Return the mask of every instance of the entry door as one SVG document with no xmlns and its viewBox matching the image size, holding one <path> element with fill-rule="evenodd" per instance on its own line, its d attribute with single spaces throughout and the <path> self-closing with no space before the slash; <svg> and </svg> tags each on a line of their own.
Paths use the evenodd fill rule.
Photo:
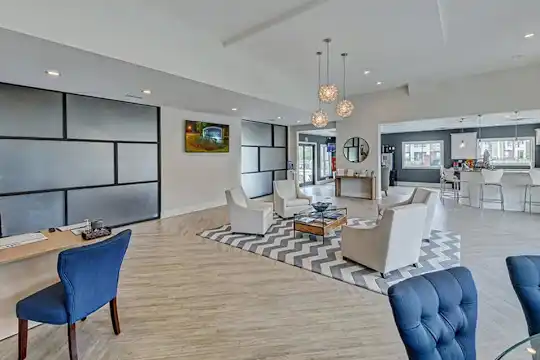
<svg viewBox="0 0 540 360">
<path fill-rule="evenodd" d="M 301 186 L 312 185 L 316 182 L 314 181 L 315 155 L 315 146 L 308 144 L 299 144 L 298 147 L 298 171 L 297 169 L 299 185 Z"/>
</svg>

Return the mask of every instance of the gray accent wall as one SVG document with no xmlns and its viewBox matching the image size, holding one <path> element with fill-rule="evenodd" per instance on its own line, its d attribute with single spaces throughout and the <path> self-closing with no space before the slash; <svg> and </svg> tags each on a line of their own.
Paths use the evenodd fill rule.
<svg viewBox="0 0 540 360">
<path fill-rule="evenodd" d="M 103 219 L 107 226 L 118 226 L 139 221 L 158 218 L 160 213 L 159 108 L 155 107 L 31 88 L 16 85 L 0 84 L 0 215 L 2 222 L 2 235 L 6 236 L 74 223 L 87 219 Z"/>
<path fill-rule="evenodd" d="M 444 163 L 445 167 L 451 166 L 454 159 L 451 159 L 451 133 L 460 133 L 462 129 L 453 129 L 451 130 L 445 130 L 384 134 L 381 135 L 381 144 L 395 146 L 395 170 L 397 170 L 397 180 L 404 182 L 414 182 L 435 183 L 439 183 L 440 173 L 438 169 L 402 169 L 402 143 L 412 141 L 421 141 L 444 140 Z M 515 136 L 515 126 L 502 126 L 500 127 L 483 127 L 481 133 L 481 138 L 506 138 Z M 524 125 L 518 125 L 518 137 L 536 137 L 535 129 L 540 128 L 540 124 L 528 124 Z M 536 167 L 540 167 L 540 146 L 535 146 L 535 157 Z M 478 128 L 470 128 L 462 130 L 464 132 L 478 132 Z"/>
</svg>

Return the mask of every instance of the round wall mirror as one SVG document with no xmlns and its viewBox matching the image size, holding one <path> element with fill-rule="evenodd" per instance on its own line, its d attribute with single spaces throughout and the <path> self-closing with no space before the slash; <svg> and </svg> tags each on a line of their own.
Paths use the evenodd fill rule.
<svg viewBox="0 0 540 360">
<path fill-rule="evenodd" d="M 364 161 L 368 157 L 370 149 L 369 150 L 369 145 L 365 139 L 358 137 L 354 137 L 349 139 L 348 139 L 344 145 L 343 150 L 345 158 L 349 161 L 355 163 L 360 163 Z"/>
</svg>

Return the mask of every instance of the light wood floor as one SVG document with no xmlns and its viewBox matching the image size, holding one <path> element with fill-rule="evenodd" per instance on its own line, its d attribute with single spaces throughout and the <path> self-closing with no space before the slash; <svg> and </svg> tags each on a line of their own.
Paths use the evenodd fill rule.
<svg viewBox="0 0 540 360">
<path fill-rule="evenodd" d="M 122 271 L 118 298 L 122 334 L 116 338 L 113 334 L 107 307 L 90 316 L 86 322 L 78 324 L 79 360 L 129 359 L 188 359 L 192 360 L 235 359 L 295 360 L 320 359 L 407 359 L 393 321 L 387 297 L 253 254 L 200 238 L 196 234 L 204 229 L 215 227 L 227 222 L 226 208 L 218 208 L 187 215 L 133 226 L 134 234 Z M 472 270 L 479 292 L 480 301 L 477 343 L 478 359 L 491 359 L 508 346 L 526 335 L 525 321 L 510 285 L 504 262 L 505 256 L 521 253 L 537 253 L 540 230 L 540 217 L 535 215 L 474 209 L 455 205 L 448 201 L 437 210 L 436 227 L 451 229 L 462 233 L 462 263 Z M 44 325 L 29 331 L 29 359 L 49 360 L 68 359 L 66 331 L 64 327 Z M 375 202 L 336 198 L 338 203 L 348 207 L 351 216 L 375 218 Z M 17 348 L 16 337 L 0 342 L 0 359 L 16 359 Z M 320 198 L 331 196 L 331 185 L 308 190 Z M 394 201 L 410 192 L 408 188 L 393 188 L 388 201 Z"/>
</svg>

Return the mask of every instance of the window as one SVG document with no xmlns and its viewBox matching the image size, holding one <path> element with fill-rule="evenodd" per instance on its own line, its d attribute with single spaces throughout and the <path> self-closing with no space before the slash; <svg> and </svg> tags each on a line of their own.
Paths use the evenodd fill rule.
<svg viewBox="0 0 540 360">
<path fill-rule="evenodd" d="M 320 174 L 320 178 L 322 179 L 331 177 L 332 174 L 331 169 L 331 154 L 328 150 L 328 146 L 325 144 L 321 144 L 320 147 L 320 160 L 319 158 L 320 164 L 319 168 Z"/>
<path fill-rule="evenodd" d="M 444 146 L 444 142 L 441 140 L 436 140 L 434 141 L 428 141 L 406 142 L 402 143 L 402 167 L 405 169 L 439 169 L 442 164 Z"/>
<path fill-rule="evenodd" d="M 486 150 L 488 150 L 491 156 L 491 164 L 495 166 L 519 166 L 534 167 L 534 138 L 530 137 L 518 137 L 516 142 L 516 138 L 504 138 L 484 139 L 478 140 L 478 159 L 483 159 L 483 155 Z"/>
</svg>

